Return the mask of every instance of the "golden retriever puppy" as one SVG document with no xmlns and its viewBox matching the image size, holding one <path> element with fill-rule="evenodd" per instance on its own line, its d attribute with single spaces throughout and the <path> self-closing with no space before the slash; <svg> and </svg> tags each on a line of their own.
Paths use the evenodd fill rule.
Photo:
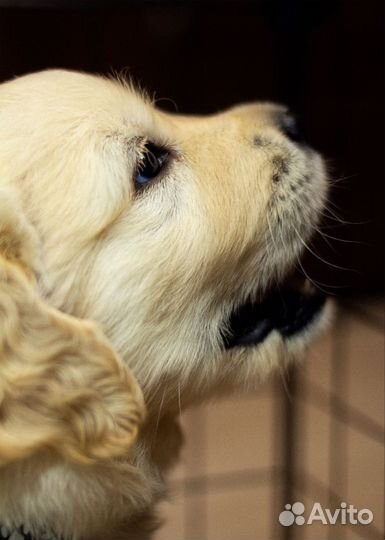
<svg viewBox="0 0 385 540">
<path fill-rule="evenodd" d="M 25 262 L 20 250 L 10 258 L 3 246 L 1 274 L 0 417 L 0 522 L 11 531 L 24 526 L 36 539 L 44 533 L 56 538 L 83 540 L 145 538 L 149 528 L 151 507 L 164 491 L 162 473 L 176 460 L 181 440 L 177 420 L 179 408 L 219 393 L 256 384 L 272 371 L 298 356 L 328 318 L 329 307 L 324 298 L 303 282 L 291 283 L 287 280 L 316 225 L 327 195 L 327 182 L 322 158 L 299 139 L 294 120 L 284 107 L 268 103 L 243 105 L 209 117 L 190 117 L 163 113 L 126 83 L 74 72 L 50 71 L 25 76 L 0 86 L 0 185 L 16 197 L 15 222 L 2 226 L 15 232 L 28 250 L 33 238 L 36 261 Z M 143 392 L 148 416 L 135 443 L 134 436 L 144 412 L 136 382 L 123 365 L 132 370 Z M 97 321 L 106 338 L 82 319 Z M 7 221 L 6 210 L 0 205 L 0 220 Z M 11 322 L 19 318 L 23 331 Z M 18 290 L 9 293 L 9 283 Z"/>
</svg>

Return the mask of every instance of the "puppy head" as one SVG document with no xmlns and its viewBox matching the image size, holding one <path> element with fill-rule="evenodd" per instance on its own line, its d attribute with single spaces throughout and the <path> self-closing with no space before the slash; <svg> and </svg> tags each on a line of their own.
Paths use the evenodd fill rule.
<svg viewBox="0 0 385 540">
<path fill-rule="evenodd" d="M 326 197 L 327 184 L 321 156 L 297 140 L 294 121 L 285 108 L 271 104 L 247 104 L 210 117 L 185 117 L 161 112 L 126 84 L 79 73 L 56 71 L 30 75 L 0 86 L 0 179 L 18 186 L 25 208 L 38 233 L 43 246 L 41 288 L 55 307 L 78 316 L 101 321 L 107 334 L 127 363 L 132 367 L 145 392 L 148 403 L 175 405 L 181 393 L 183 403 L 220 388 L 252 382 L 301 350 L 326 317 L 322 299 L 301 285 L 296 289 L 283 287 L 284 276 L 293 268 L 315 226 Z"/>
</svg>

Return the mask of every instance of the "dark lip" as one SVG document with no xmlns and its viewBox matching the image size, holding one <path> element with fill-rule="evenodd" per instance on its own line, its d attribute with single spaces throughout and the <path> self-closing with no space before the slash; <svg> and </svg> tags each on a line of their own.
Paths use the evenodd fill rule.
<svg viewBox="0 0 385 540">
<path fill-rule="evenodd" d="M 260 344 L 274 330 L 278 331 L 284 338 L 290 338 L 304 331 L 320 312 L 326 301 L 326 295 L 314 290 L 305 290 L 304 284 L 300 287 L 281 287 L 266 295 L 261 302 L 248 302 L 240 306 L 232 312 L 226 326 L 226 330 L 223 334 L 223 341 L 226 349 L 231 349 L 235 347 L 251 347 Z"/>
</svg>

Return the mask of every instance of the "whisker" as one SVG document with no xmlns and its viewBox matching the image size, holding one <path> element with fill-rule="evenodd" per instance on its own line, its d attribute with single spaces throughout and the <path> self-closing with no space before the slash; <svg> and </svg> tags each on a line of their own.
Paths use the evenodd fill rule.
<svg viewBox="0 0 385 540">
<path fill-rule="evenodd" d="M 326 218 L 341 224 L 344 225 L 355 225 L 360 223 L 355 223 L 345 220 L 339 216 L 328 207 L 326 205 L 323 210 L 320 211 L 320 215 L 324 216 Z"/>
<path fill-rule="evenodd" d="M 353 178 L 357 178 L 359 174 L 355 173 L 353 174 L 344 176 L 330 179 L 330 185 L 332 189 L 336 183 L 337 184 L 345 182 Z"/>
<path fill-rule="evenodd" d="M 270 234 L 272 241 L 276 250 L 278 251 L 278 247 L 275 242 L 275 240 L 271 226 L 269 218 L 269 214 L 267 212 L 267 221 Z M 279 227 L 278 228 L 279 230 Z"/>
<path fill-rule="evenodd" d="M 330 235 L 326 233 L 322 230 L 321 229 L 317 229 L 317 232 L 319 232 L 321 236 L 326 237 L 330 239 L 335 240 L 341 242 L 348 243 L 352 243 L 362 245 L 369 245 L 368 243 L 356 240 L 350 240 L 337 237 Z"/>
<path fill-rule="evenodd" d="M 328 287 L 328 285 L 316 281 L 309 276 L 302 264 L 299 257 L 297 255 L 297 262 L 300 268 L 304 275 L 307 279 L 314 287 L 322 292 L 327 295 L 331 295 L 335 295 L 324 289 L 321 285 Z"/>
<path fill-rule="evenodd" d="M 332 250 L 333 252 L 337 252 L 336 251 L 334 247 L 330 241 L 329 243 L 328 237 L 320 228 L 316 227 L 315 226 L 315 230 L 318 234 Z"/>
<path fill-rule="evenodd" d="M 324 259 L 314 252 L 302 238 L 295 227 L 293 225 L 293 228 L 297 235 L 299 239 L 305 248 L 306 249 L 315 257 L 322 262 L 332 267 L 340 270 L 352 272 L 356 272 L 355 270 L 339 266 L 332 263 Z"/>
<path fill-rule="evenodd" d="M 324 213 L 327 212 L 331 217 L 332 218 L 341 223 L 343 223 L 347 225 L 358 225 L 367 224 L 371 222 L 371 220 L 359 221 L 354 221 L 356 222 L 346 220 L 342 218 L 336 212 L 340 211 L 339 207 L 333 203 L 329 200 L 323 211 L 319 212 L 323 215 L 328 215 Z M 335 211 L 332 210 L 333 207 Z"/>
</svg>

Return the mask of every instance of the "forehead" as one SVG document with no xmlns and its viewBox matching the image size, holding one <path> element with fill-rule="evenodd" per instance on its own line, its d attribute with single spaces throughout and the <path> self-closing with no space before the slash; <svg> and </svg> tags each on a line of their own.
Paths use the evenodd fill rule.
<svg viewBox="0 0 385 540">
<path fill-rule="evenodd" d="M 165 113 L 155 109 L 149 99 L 143 92 L 139 92 L 126 80 L 105 78 L 88 74 L 61 70 L 51 70 L 24 76 L 1 86 L 0 96 L 5 95 L 5 101 L 16 106 L 24 114 L 12 115 L 24 125 L 42 125 L 46 127 L 57 125 L 59 132 L 68 128 L 74 130 L 76 126 L 113 134 L 129 130 L 136 132 L 140 130 L 149 131 L 161 128 L 169 129 L 171 134 L 186 130 L 191 133 L 204 131 L 208 133 L 228 130 L 228 134 L 250 129 L 274 125 L 278 116 L 286 108 L 272 103 L 255 103 L 239 105 L 210 116 L 187 116 Z"/>
<path fill-rule="evenodd" d="M 46 127 L 56 125 L 60 128 L 74 127 L 81 125 L 100 130 L 114 132 L 124 126 L 128 127 L 146 124 L 150 124 L 153 120 L 153 109 L 150 102 L 145 95 L 135 90 L 130 83 L 120 80 L 114 80 L 92 75 L 59 70 L 52 70 L 28 75 L 2 85 L 0 89 L 0 101 L 6 102 L 5 115 L 7 110 L 12 114 L 15 108 L 23 113 L 13 116 L 24 124 L 42 125 Z"/>
</svg>

